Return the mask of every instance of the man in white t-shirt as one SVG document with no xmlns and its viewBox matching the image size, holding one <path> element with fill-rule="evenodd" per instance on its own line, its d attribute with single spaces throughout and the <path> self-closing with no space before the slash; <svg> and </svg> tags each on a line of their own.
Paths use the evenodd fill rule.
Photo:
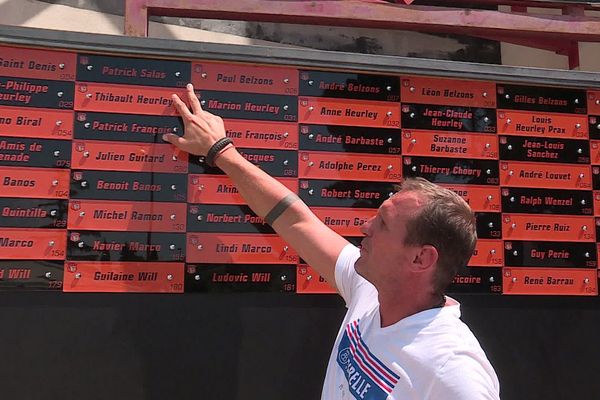
<svg viewBox="0 0 600 400">
<path fill-rule="evenodd" d="M 474 216 L 466 203 L 455 193 L 421 179 L 407 179 L 399 192 L 382 203 L 376 215 L 367 221 L 361 229 L 365 235 L 360 250 L 322 223 L 299 198 L 283 185 L 246 160 L 226 137 L 222 119 L 202 110 L 192 86 L 187 86 L 188 107 L 174 94 L 174 103 L 185 124 L 185 135 L 181 138 L 171 134 L 165 135 L 163 139 L 192 154 L 205 156 L 208 164 L 217 166 L 230 177 L 243 197 L 256 214 L 265 218 L 282 238 L 292 245 L 301 257 L 335 287 L 346 302 L 348 310 L 335 342 L 329 362 L 322 395 L 322 400 L 345 399 L 387 400 L 398 399 L 464 400 L 499 399 L 499 384 L 494 370 L 473 334 L 460 319 L 459 303 L 443 294 L 459 267 L 466 265 L 475 248 L 476 232 Z"/>
</svg>

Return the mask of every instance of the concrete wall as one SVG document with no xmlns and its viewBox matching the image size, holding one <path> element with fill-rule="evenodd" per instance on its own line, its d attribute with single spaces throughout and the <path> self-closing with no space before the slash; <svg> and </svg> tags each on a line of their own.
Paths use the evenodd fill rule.
<svg viewBox="0 0 600 400">
<path fill-rule="evenodd" d="M 210 20 L 195 20 L 180 18 L 153 18 L 149 29 L 151 37 L 227 43 L 256 44 L 295 46 L 327 50 L 430 58 L 500 64 L 500 47 L 497 42 L 474 38 L 447 35 L 437 36 L 413 32 L 312 26 L 308 29 L 300 25 Z M 124 25 L 122 16 L 124 0 L 57 0 L 45 1 L 23 0 L 0 0 L 0 24 L 111 34 L 122 34 Z"/>
</svg>

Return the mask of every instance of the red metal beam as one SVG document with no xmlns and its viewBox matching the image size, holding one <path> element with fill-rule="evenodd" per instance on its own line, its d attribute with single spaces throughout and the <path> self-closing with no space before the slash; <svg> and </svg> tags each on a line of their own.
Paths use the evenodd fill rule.
<svg viewBox="0 0 600 400">
<path fill-rule="evenodd" d="M 569 47 L 568 50 L 567 56 L 569 61 L 569 69 L 574 69 L 579 67 L 580 65 L 579 43 L 577 42 L 571 42 Z"/>
<path fill-rule="evenodd" d="M 600 5 L 595 5 L 588 1 L 575 2 L 555 0 L 469 0 L 467 3 L 484 6 L 498 6 L 502 5 L 509 6 L 527 7 L 548 8 L 559 8 L 577 5 L 589 10 L 600 10 Z"/>
<path fill-rule="evenodd" d="M 568 47 L 567 54 L 569 62 L 569 69 L 574 69 L 579 67 L 580 63 L 579 44 L 575 41 L 571 41 Z M 563 7 L 562 11 L 563 15 L 567 15 L 577 17 L 585 17 L 585 10 L 583 6 L 579 5 L 571 5 L 573 6 Z"/>
<path fill-rule="evenodd" d="M 135 36 L 148 37 L 148 20 L 149 16 L 146 4 L 146 0 L 125 0 L 124 27 L 124 34 L 130 36 Z"/>
</svg>

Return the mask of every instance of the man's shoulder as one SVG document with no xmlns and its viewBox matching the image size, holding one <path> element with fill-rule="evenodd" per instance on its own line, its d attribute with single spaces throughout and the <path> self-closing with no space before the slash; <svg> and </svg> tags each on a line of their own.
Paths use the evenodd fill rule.
<svg viewBox="0 0 600 400">
<path fill-rule="evenodd" d="M 444 393 L 447 399 L 497 399 L 499 383 L 494 370 L 479 342 L 468 326 L 459 318 L 459 314 L 455 312 L 445 316 L 442 323 L 445 334 L 438 335 L 436 340 L 429 344 L 433 353 L 437 353 L 440 362 L 439 367 L 435 372 L 435 380 L 437 389 Z"/>
<path fill-rule="evenodd" d="M 495 400 L 499 399 L 499 384 L 497 376 L 493 368 L 483 353 L 466 351 L 453 353 L 448 359 L 446 363 L 437 371 L 432 388 L 432 398 L 459 399 L 482 399 Z"/>
<path fill-rule="evenodd" d="M 477 340 L 466 324 L 460 320 L 457 306 L 447 306 L 442 308 L 427 310 L 406 319 L 399 333 L 410 342 L 404 349 L 419 363 L 435 369 L 444 365 L 453 354 L 463 352 L 482 352 Z"/>
<path fill-rule="evenodd" d="M 429 335 L 431 343 L 428 345 L 433 346 L 440 347 L 442 352 L 447 353 L 467 351 L 482 351 L 477 339 L 468 326 L 460 318 L 460 312 L 457 306 L 446 306 L 441 310 L 439 314 L 428 326 L 424 328 L 424 333 Z"/>
<path fill-rule="evenodd" d="M 377 299 L 377 291 L 373 285 L 357 273 L 354 266 L 360 255 L 360 251 L 356 246 L 349 244 L 343 249 L 338 258 L 335 269 L 335 273 L 336 285 L 340 294 L 345 299 L 348 309 L 360 302 L 373 298 Z"/>
</svg>

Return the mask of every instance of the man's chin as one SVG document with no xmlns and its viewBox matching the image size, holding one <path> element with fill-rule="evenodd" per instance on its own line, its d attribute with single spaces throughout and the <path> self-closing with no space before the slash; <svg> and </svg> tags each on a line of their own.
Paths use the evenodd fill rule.
<svg viewBox="0 0 600 400">
<path fill-rule="evenodd" d="M 357 273 L 359 275 L 366 279 L 364 272 L 366 269 L 365 261 L 366 262 L 362 256 L 361 255 L 357 260 L 354 265 L 355 270 Z"/>
</svg>

